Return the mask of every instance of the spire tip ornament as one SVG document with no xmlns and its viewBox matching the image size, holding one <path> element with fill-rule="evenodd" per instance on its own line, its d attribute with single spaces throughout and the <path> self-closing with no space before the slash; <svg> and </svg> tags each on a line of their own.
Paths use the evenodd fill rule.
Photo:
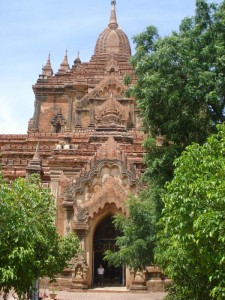
<svg viewBox="0 0 225 300">
<path fill-rule="evenodd" d="M 116 0 L 111 0 L 111 4 L 112 6 L 110 19 L 108 27 L 111 29 L 115 29 L 119 27 L 118 26 L 116 14 L 116 10 L 115 8 L 116 4 Z"/>
</svg>

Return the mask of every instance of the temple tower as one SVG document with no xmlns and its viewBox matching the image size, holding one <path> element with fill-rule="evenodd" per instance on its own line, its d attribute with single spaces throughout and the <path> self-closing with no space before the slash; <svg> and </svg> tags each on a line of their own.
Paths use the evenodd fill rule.
<svg viewBox="0 0 225 300">
<path fill-rule="evenodd" d="M 96 270 L 103 257 L 104 251 L 108 249 L 115 250 L 115 239 L 118 234 L 112 223 L 112 217 L 117 213 L 126 215 L 126 202 L 129 194 L 138 194 L 141 188 L 140 177 L 144 170 L 142 141 L 144 137 L 140 129 L 141 125 L 135 100 L 126 96 L 126 87 L 123 81 L 125 76 L 129 75 L 135 83 L 134 73 L 129 61 L 131 50 L 129 41 L 125 33 L 119 27 L 116 14 L 116 1 L 111 1 L 111 10 L 108 25 L 99 36 L 96 42 L 94 53 L 89 62 L 82 62 L 78 54 L 72 66 L 69 65 L 67 50 L 57 72 L 53 73 L 50 54 L 37 81 L 33 86 L 35 98 L 35 108 L 33 116 L 28 123 L 28 135 L 0 135 L 0 144 L 2 156 L 2 168 L 5 175 L 10 181 L 20 176 L 25 177 L 26 173 L 39 172 L 42 176 L 43 185 L 48 186 L 54 195 L 57 210 L 56 219 L 56 224 L 59 234 L 64 235 L 70 232 L 75 232 L 78 236 L 84 253 L 71 262 L 71 268 L 57 281 L 61 288 L 85 288 L 93 286 L 96 282 Z M 131 274 L 125 265 L 115 269 L 106 265 L 106 272 L 105 277 L 108 283 L 131 286 Z"/>
</svg>

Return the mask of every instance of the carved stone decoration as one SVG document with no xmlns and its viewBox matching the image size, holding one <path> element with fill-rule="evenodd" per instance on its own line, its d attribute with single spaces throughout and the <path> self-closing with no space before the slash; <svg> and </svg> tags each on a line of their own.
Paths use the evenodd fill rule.
<svg viewBox="0 0 225 300">
<path fill-rule="evenodd" d="M 32 160 L 30 160 L 27 166 L 26 171 L 27 178 L 32 174 L 38 174 L 42 176 L 43 174 L 42 165 L 40 157 L 40 151 L 39 149 L 40 147 L 38 142 L 36 149 L 36 151 L 34 155 Z"/>
<path fill-rule="evenodd" d="M 106 166 L 110 169 L 112 169 L 116 165 L 119 170 L 119 171 L 121 178 L 126 179 L 126 180 L 130 186 L 135 185 L 140 185 L 140 183 L 138 179 L 136 179 L 135 174 L 134 174 L 126 169 L 124 162 L 121 161 L 116 159 L 114 161 L 109 159 L 105 160 L 97 161 L 94 167 L 88 172 L 83 176 L 78 179 L 75 184 L 73 183 L 68 186 L 67 187 L 61 195 L 62 198 L 67 202 L 70 198 L 71 200 L 70 201 L 76 197 L 80 197 L 79 196 L 78 194 L 82 193 L 84 190 L 85 185 L 89 185 L 90 186 L 94 177 L 100 177 L 101 171 L 104 166 Z"/>
<path fill-rule="evenodd" d="M 119 73 L 119 69 L 118 64 L 115 59 L 111 58 L 107 63 L 106 68 L 106 74 L 111 75 L 117 75 Z"/>
<path fill-rule="evenodd" d="M 74 201 L 74 213 L 76 217 L 76 221 L 81 222 L 87 222 L 88 218 L 88 210 L 80 205 L 82 204 L 78 202 L 80 201 Z"/>
<path fill-rule="evenodd" d="M 95 87 L 92 91 L 92 92 L 84 96 L 79 102 L 77 108 L 80 109 L 84 108 L 88 106 L 90 102 L 97 98 L 102 98 L 103 101 L 106 101 L 110 96 L 113 92 L 113 95 L 117 97 L 117 96 L 121 97 L 121 96 L 127 88 L 124 84 L 115 77 L 107 76 L 107 77 L 100 81 Z M 111 70 L 112 72 L 113 68 L 117 71 L 117 67 L 115 64 L 114 66 L 110 65 L 112 69 Z"/>
<path fill-rule="evenodd" d="M 77 104 L 77 109 L 80 110 L 81 110 L 89 105 L 89 99 L 90 97 L 85 95 Z"/>
<path fill-rule="evenodd" d="M 65 131 L 64 130 L 64 128 L 66 124 L 66 120 L 60 111 L 59 113 L 54 116 L 51 122 L 53 129 L 53 131 L 57 133 Z"/>
<path fill-rule="evenodd" d="M 104 208 L 106 204 L 115 204 L 118 209 L 120 209 L 125 215 L 126 211 L 124 201 L 127 198 L 128 194 L 128 190 L 125 190 L 119 182 L 112 176 L 108 176 L 106 175 L 102 185 L 95 184 L 94 188 L 94 192 L 91 196 L 89 200 L 81 204 L 82 205 L 82 209 L 87 211 L 88 213 L 88 217 L 92 218 L 93 219 L 95 214 L 97 214 L 99 210 L 103 209 Z"/>
<path fill-rule="evenodd" d="M 101 126 L 106 127 L 114 126 L 119 125 L 122 123 L 125 123 L 126 118 L 126 114 L 124 106 L 119 103 L 119 102 L 114 98 L 112 92 L 110 96 L 104 103 L 104 104 L 99 107 L 95 107 L 95 114 L 96 122 L 101 124 Z"/>
<path fill-rule="evenodd" d="M 118 160 L 122 160 L 122 152 L 119 148 L 117 143 L 114 139 L 113 137 L 109 137 L 109 139 L 97 150 L 96 157 L 97 160 L 102 160 L 104 159 L 109 160 L 113 160 L 117 159 Z"/>
<path fill-rule="evenodd" d="M 73 268 L 74 272 L 72 278 L 72 288 L 75 289 L 87 289 L 88 287 L 86 280 L 87 282 L 87 276 L 88 266 L 85 260 L 84 255 L 83 253 L 79 253 L 71 262 L 71 264 Z"/>
<path fill-rule="evenodd" d="M 85 176 L 78 179 L 76 183 L 67 187 L 61 195 L 64 200 L 63 205 L 65 207 L 73 207 L 74 213 L 74 224 L 87 223 L 89 218 L 93 219 L 95 214 L 96 214 L 108 204 L 115 204 L 117 208 L 123 213 L 126 214 L 125 200 L 130 193 L 136 194 L 140 186 L 140 183 L 130 171 L 126 170 L 122 162 L 118 160 L 99 161 Z"/>
<path fill-rule="evenodd" d="M 70 207 L 73 208 L 74 214 L 74 224 L 87 223 L 89 218 L 94 218 L 94 215 L 98 213 L 107 204 L 115 204 L 118 209 L 123 213 L 126 214 L 125 204 L 125 200 L 130 193 L 137 194 L 141 185 L 134 172 L 129 171 L 127 167 L 122 160 L 124 160 L 124 156 L 122 152 L 119 148 L 117 142 L 111 137 L 97 150 L 95 159 L 96 161 L 89 171 L 84 172 L 83 175 L 78 178 L 75 183 L 71 183 L 66 187 L 60 197 L 64 199 L 63 206 L 66 208 Z M 129 160 L 126 164 L 130 165 Z"/>
<path fill-rule="evenodd" d="M 147 290 L 146 281 L 146 275 L 145 277 L 146 271 L 140 271 L 139 268 L 136 272 L 132 271 L 131 272 L 132 277 L 133 277 L 130 289 L 132 291 L 143 291 Z"/>
<path fill-rule="evenodd" d="M 126 87 L 126 86 L 113 76 L 108 76 L 100 82 L 91 93 L 94 97 L 103 97 L 106 99 L 113 93 L 114 96 L 119 97 L 117 96 L 121 97 L 121 96 L 127 88 Z M 115 70 L 113 66 L 111 69 L 111 72 L 115 72 Z"/>
</svg>

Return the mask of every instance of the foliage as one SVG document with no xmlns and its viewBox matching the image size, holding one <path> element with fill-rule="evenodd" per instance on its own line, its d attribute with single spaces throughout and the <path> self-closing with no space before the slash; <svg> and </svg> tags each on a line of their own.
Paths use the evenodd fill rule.
<svg viewBox="0 0 225 300">
<path fill-rule="evenodd" d="M 159 36 L 155 27 L 151 26 L 133 39 L 136 44 L 136 53 L 130 60 L 134 68 L 136 77 L 135 84 L 131 85 L 131 78 L 127 75 L 124 80 L 128 87 L 127 96 L 132 96 L 137 99 L 144 132 L 149 136 L 144 140 L 146 169 L 143 179 L 147 187 L 146 196 L 128 202 L 129 213 L 128 220 L 117 217 L 116 223 L 122 232 L 122 236 L 116 241 L 119 249 L 117 253 L 108 253 L 107 257 L 113 262 L 118 264 L 123 262 L 130 266 L 144 265 L 153 260 L 152 253 L 155 243 L 144 244 L 145 250 L 138 255 L 135 240 L 143 239 L 143 233 L 154 242 L 154 235 L 157 230 L 152 218 L 150 220 L 144 219 L 147 211 L 151 217 L 157 210 L 157 218 L 160 214 L 163 206 L 161 199 L 165 191 L 164 187 L 166 182 L 172 180 L 174 173 L 174 160 L 179 157 L 186 147 L 194 142 L 202 144 L 206 141 L 207 137 L 216 132 L 216 125 L 225 121 L 224 111 L 225 107 L 225 34 L 224 28 L 225 18 L 225 0 L 219 5 L 209 4 L 204 0 L 196 0 L 196 13 L 194 17 L 184 19 L 181 24 L 179 32 L 174 32 L 170 35 L 163 38 Z M 182 265 L 182 255 L 177 258 L 176 266 Z M 143 232 L 135 229 L 142 228 L 143 223 L 146 228 Z M 193 271 L 188 269 L 187 276 L 192 276 Z M 140 224 L 135 218 L 138 213 Z"/>
<path fill-rule="evenodd" d="M 73 234 L 66 237 L 59 237 L 56 231 L 54 216 L 55 216 L 54 199 L 49 190 L 40 186 L 40 181 L 38 175 L 33 175 L 27 180 L 21 178 L 16 180 L 9 186 L 1 174 L 0 179 L 0 244 L 0 290 L 7 294 L 12 287 L 21 299 L 25 294 L 29 295 L 30 290 L 36 280 L 40 277 L 47 276 L 53 279 L 55 274 L 63 270 L 67 263 L 77 252 L 79 248 L 78 244 L 78 240 Z"/>
<path fill-rule="evenodd" d="M 165 37 L 159 37 L 156 28 L 152 26 L 148 27 L 146 31 L 134 37 L 136 45 L 136 53 L 131 59 L 137 78 L 137 83 L 128 89 L 128 94 L 136 98 L 143 122 L 143 130 L 151 136 L 145 143 L 147 171 L 145 175 L 147 180 L 158 180 L 162 185 L 173 177 L 173 162 L 187 146 L 194 142 L 202 144 L 211 133 L 215 132 L 215 125 L 224 121 L 225 97 L 224 89 L 225 85 L 225 33 L 224 29 L 225 15 L 225 2 L 218 6 L 214 4 L 209 4 L 204 0 L 196 0 L 196 15 L 191 18 L 187 18 L 182 21 L 179 32 L 174 32 L 170 35 Z M 157 136 L 162 136 L 163 147 L 155 147 Z"/>
<path fill-rule="evenodd" d="M 167 184 L 167 192 L 163 199 L 165 206 L 162 217 L 160 221 L 161 230 L 158 236 L 157 256 L 157 262 L 163 269 L 168 276 L 174 280 L 174 285 L 170 294 L 169 299 L 195 300 L 208 299 L 225 299 L 225 253 L 224 249 L 225 241 L 225 215 L 224 217 L 225 206 L 225 125 L 218 125 L 218 133 L 211 136 L 203 146 L 196 144 L 190 145 L 187 149 L 175 163 L 176 168 L 173 180 Z"/>
<path fill-rule="evenodd" d="M 115 223 L 122 233 L 117 240 L 118 251 L 115 253 L 107 252 L 106 257 L 112 264 L 118 265 L 124 263 L 131 267 L 136 268 L 144 267 L 154 261 L 153 250 L 156 243 L 155 236 L 158 229 L 156 223 L 160 215 L 163 205 L 160 200 L 165 192 L 164 186 L 166 182 L 171 181 L 174 175 L 174 160 L 179 157 L 186 147 L 194 142 L 202 144 L 206 141 L 207 137 L 216 132 L 216 125 L 225 121 L 224 111 L 225 107 L 225 35 L 224 26 L 225 16 L 224 12 L 225 6 L 225 1 L 222 1 L 221 5 L 209 4 L 204 0 L 196 0 L 196 13 L 194 17 L 184 19 L 181 24 L 179 32 L 174 32 L 170 35 L 163 38 L 159 36 L 155 27 L 151 26 L 144 32 L 134 37 L 136 45 L 136 53 L 131 59 L 137 80 L 133 86 L 130 76 L 125 76 L 124 82 L 128 87 L 127 96 L 132 96 L 137 99 L 144 132 L 150 136 L 143 142 L 146 152 L 145 157 L 146 169 L 143 180 L 148 187 L 140 197 L 131 198 L 128 202 L 128 218 L 117 217 Z M 190 259 L 196 254 L 195 249 L 191 244 L 190 249 L 176 249 L 171 253 L 175 258 L 169 268 L 181 268 L 183 273 L 180 273 L 183 286 L 186 287 L 185 282 L 190 279 L 198 292 L 208 280 L 201 272 L 195 272 L 194 264 L 190 264 L 190 268 L 183 271 L 184 260 L 183 251 L 190 251 Z M 171 257 L 167 255 L 166 242 L 165 237 L 165 257 L 169 262 Z M 186 299 L 195 299 L 189 296 L 189 285 L 186 291 Z M 178 226 L 179 218 L 174 219 L 174 226 Z M 201 292 L 207 294 L 207 287 Z"/>
<path fill-rule="evenodd" d="M 151 198 L 147 191 L 143 191 L 138 197 L 130 196 L 128 203 L 128 216 L 117 215 L 115 218 L 114 223 L 117 229 L 121 230 L 121 236 L 117 237 L 116 244 L 118 248 L 118 252 L 106 251 L 105 257 L 109 262 L 111 264 L 117 266 L 124 264 L 133 269 L 142 269 L 153 263 L 153 250 L 155 246 L 156 236 L 156 224 L 158 219 L 156 203 Z"/>
</svg>

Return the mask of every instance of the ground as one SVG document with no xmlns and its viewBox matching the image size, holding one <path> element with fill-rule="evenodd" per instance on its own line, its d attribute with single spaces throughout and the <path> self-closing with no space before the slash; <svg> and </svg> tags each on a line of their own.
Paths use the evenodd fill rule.
<svg viewBox="0 0 225 300">
<path fill-rule="evenodd" d="M 130 293 L 125 287 L 119 288 L 114 289 L 116 290 L 102 287 L 104 288 L 96 288 L 92 290 L 89 290 L 85 292 L 75 292 L 57 291 L 57 295 L 56 299 L 59 300 L 113 300 L 137 300 L 135 299 L 142 300 L 163 300 L 166 295 L 166 293 L 158 292 Z M 46 294 L 48 295 L 48 291 Z M 50 299 L 46 298 L 46 300 Z"/>
</svg>

